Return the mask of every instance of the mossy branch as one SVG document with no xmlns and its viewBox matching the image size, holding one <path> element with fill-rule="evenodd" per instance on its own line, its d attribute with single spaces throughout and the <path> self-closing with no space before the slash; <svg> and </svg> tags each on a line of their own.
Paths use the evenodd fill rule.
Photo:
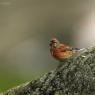
<svg viewBox="0 0 95 95">
<path fill-rule="evenodd" d="M 88 48 L 80 51 L 75 55 L 68 59 L 61 63 L 64 63 L 62 64 L 55 69 L 56 70 L 51 71 L 40 78 L 36 80 L 23 84 L 17 87 L 11 89 L 7 91 L 0 95 L 95 95 L 95 46 Z"/>
</svg>

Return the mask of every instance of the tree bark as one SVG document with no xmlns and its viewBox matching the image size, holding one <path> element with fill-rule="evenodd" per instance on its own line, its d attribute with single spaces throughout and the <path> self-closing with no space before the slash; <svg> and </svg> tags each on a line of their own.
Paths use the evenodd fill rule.
<svg viewBox="0 0 95 95">
<path fill-rule="evenodd" d="M 58 67 L 46 74 L 40 78 L 36 80 L 23 84 L 17 87 L 11 89 L 1 94 L 0 95 L 95 95 L 95 46 L 78 51 L 75 55 L 67 59 L 62 62 L 61 63 Z"/>
</svg>

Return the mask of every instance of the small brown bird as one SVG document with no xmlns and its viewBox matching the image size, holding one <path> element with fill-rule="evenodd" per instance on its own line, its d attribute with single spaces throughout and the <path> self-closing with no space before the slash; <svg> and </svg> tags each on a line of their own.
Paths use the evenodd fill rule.
<svg viewBox="0 0 95 95">
<path fill-rule="evenodd" d="M 60 61 L 64 61 L 63 60 L 68 58 L 74 55 L 74 53 L 75 53 L 80 49 L 74 48 L 73 48 L 65 44 L 59 42 L 56 38 L 52 38 L 50 41 L 50 52 L 52 56 L 56 59 Z"/>
</svg>

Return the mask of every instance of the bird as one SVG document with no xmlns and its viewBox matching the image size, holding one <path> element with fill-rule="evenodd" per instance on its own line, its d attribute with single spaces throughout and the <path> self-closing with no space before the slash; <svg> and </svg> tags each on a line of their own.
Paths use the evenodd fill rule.
<svg viewBox="0 0 95 95">
<path fill-rule="evenodd" d="M 56 59 L 61 62 L 65 60 L 66 59 L 70 58 L 72 56 L 81 49 L 71 47 L 71 46 L 65 44 L 60 42 L 56 37 L 53 37 L 50 41 L 50 45 L 49 43 L 50 47 L 50 51 L 51 55 L 52 56 Z"/>
</svg>

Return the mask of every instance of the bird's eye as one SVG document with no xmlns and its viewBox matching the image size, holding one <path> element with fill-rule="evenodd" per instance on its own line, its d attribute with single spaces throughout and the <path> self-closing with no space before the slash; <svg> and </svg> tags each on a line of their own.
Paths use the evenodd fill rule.
<svg viewBox="0 0 95 95">
<path fill-rule="evenodd" d="M 57 43 L 54 43 L 54 46 L 57 46 Z"/>
<path fill-rule="evenodd" d="M 48 44 L 51 46 L 52 46 L 52 43 Z"/>
</svg>

